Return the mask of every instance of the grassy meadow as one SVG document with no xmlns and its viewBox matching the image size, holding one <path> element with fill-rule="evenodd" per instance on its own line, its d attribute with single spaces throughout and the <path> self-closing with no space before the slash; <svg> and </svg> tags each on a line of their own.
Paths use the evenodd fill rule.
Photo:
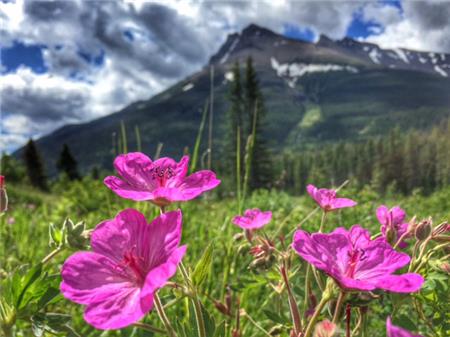
<svg viewBox="0 0 450 337">
<path fill-rule="evenodd" d="M 169 209 L 181 208 L 183 215 L 183 233 L 182 243 L 189 247 L 183 262 L 191 272 L 210 243 L 213 248 L 211 268 L 200 288 L 200 297 L 209 318 L 225 330 L 222 336 L 233 336 L 232 329 L 236 324 L 234 315 L 228 316 L 217 309 L 217 301 L 222 303 L 230 297 L 235 311 L 239 297 L 241 336 L 289 336 L 289 330 L 292 326 L 286 292 L 279 274 L 277 260 L 262 266 L 254 266 L 249 243 L 237 234 L 242 233 L 241 229 L 231 223 L 232 217 L 238 213 L 238 207 L 235 197 L 219 198 L 217 192 L 210 192 L 195 200 L 177 205 L 171 205 Z M 24 265 L 34 265 L 53 250 L 49 245 L 49 224 L 60 226 L 68 216 L 75 222 L 85 221 L 87 229 L 92 229 L 103 220 L 112 218 L 121 210 L 132 207 L 144 213 L 149 221 L 159 214 L 159 210 L 154 205 L 144 202 L 137 203 L 119 198 L 103 185 L 102 181 L 87 177 L 79 181 L 69 182 L 63 179 L 55 183 L 51 193 L 43 193 L 25 185 L 7 185 L 9 200 L 9 210 L 0 218 L 1 224 L 0 275 L 4 281 Z M 399 295 L 379 293 L 370 306 L 367 324 L 371 336 L 385 336 L 385 317 L 395 311 L 394 322 L 413 331 L 421 332 L 424 336 L 446 336 L 450 328 L 448 321 L 449 303 L 448 275 L 440 267 L 441 262 L 437 261 L 426 269 L 427 280 L 421 292 L 409 298 Z M 331 213 L 325 227 L 325 233 L 339 226 L 348 227 L 357 223 L 371 230 L 372 235 L 379 231 L 379 224 L 375 215 L 376 208 L 383 203 L 389 206 L 400 205 L 407 213 L 408 219 L 415 215 L 419 220 L 431 216 L 436 225 L 450 217 L 450 187 L 439 190 L 428 196 L 421 195 L 419 191 L 407 197 L 393 193 L 381 196 L 367 187 L 358 192 L 349 182 L 339 193 L 358 201 L 358 206 Z M 244 209 L 256 207 L 273 212 L 273 219 L 262 231 L 262 235 L 277 242 L 278 249 L 285 249 L 292 241 L 292 234 L 299 224 L 308 231 L 318 231 L 320 215 L 313 200 L 306 196 L 294 197 L 281 191 L 258 190 L 254 192 L 245 200 Z M 111 336 L 148 336 L 159 335 L 134 327 L 109 332 L 96 330 L 85 323 L 82 317 L 82 307 L 71 302 L 58 295 L 45 307 L 44 311 L 70 315 L 64 323 L 71 328 L 60 333 L 42 330 L 41 336 L 59 335 L 64 336 L 102 337 Z M 166 305 L 167 314 L 173 321 L 188 322 L 193 319 L 187 298 L 175 290 L 167 287 L 162 290 L 162 300 Z M 290 274 L 291 285 L 302 314 L 304 308 L 304 291 L 306 263 L 292 252 L 290 259 L 292 266 Z M 49 275 L 54 275 L 56 285 L 59 281 L 59 270 L 66 257 L 73 253 L 74 249 L 65 248 L 45 266 Z M 24 312 L 23 319 L 18 319 L 14 330 L 15 336 L 39 336 Z M 156 312 L 150 312 L 145 319 L 146 323 L 161 327 Z M 412 311 L 410 307 L 418 303 L 422 306 L 420 311 Z M 178 272 L 172 282 L 182 282 Z M 320 300 L 320 291 L 313 289 L 314 295 Z M 356 313 L 353 318 L 355 325 L 357 318 Z M 436 257 L 441 258 L 444 254 L 440 253 Z M 195 332 L 185 336 L 195 336 Z"/>
</svg>

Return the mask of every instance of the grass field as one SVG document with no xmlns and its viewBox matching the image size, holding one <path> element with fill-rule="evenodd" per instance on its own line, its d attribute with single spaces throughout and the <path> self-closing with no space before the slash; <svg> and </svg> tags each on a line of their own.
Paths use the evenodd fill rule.
<svg viewBox="0 0 450 337">
<path fill-rule="evenodd" d="M 282 285 L 276 261 L 262 268 L 251 268 L 252 256 L 248 253 L 250 246 L 247 241 L 234 237 L 242 231 L 231 223 L 231 219 L 238 212 L 235 199 L 218 199 L 213 192 L 202 198 L 178 205 L 172 205 L 170 209 L 182 208 L 183 214 L 183 242 L 188 248 L 184 263 L 191 271 L 210 242 L 213 246 L 212 268 L 201 288 L 201 300 L 218 326 L 221 321 L 228 322 L 226 335 L 230 337 L 234 319 L 215 309 L 213 300 L 222 301 L 230 291 L 234 300 L 239 297 L 241 307 L 246 314 L 241 315 L 241 336 L 263 336 L 280 330 L 280 336 L 288 336 L 288 330 L 292 326 L 285 290 Z M 88 229 L 93 229 L 101 220 L 112 218 L 122 209 L 132 207 L 144 213 L 148 219 L 154 218 L 160 211 L 150 203 L 135 203 L 118 198 L 100 182 L 86 178 L 82 181 L 72 183 L 62 182 L 55 185 L 51 194 L 39 192 L 26 186 L 8 186 L 10 205 L 8 212 L 1 218 L 1 275 L 4 280 L 23 265 L 33 265 L 42 259 L 52 250 L 49 246 L 49 224 L 59 225 L 69 216 L 74 222 L 85 221 Z M 448 312 L 448 276 L 441 270 L 436 261 L 436 267 L 427 269 L 428 279 L 420 294 L 413 296 L 421 300 L 426 321 L 410 310 L 411 300 L 398 295 L 382 295 L 371 304 L 368 322 L 372 336 L 385 336 L 385 317 L 395 308 L 395 322 L 428 336 L 444 336 L 449 327 L 443 312 Z M 330 214 L 325 229 L 325 233 L 339 226 L 349 227 L 357 222 L 375 233 L 380 230 L 374 211 L 381 203 L 390 206 L 399 205 L 406 210 L 409 219 L 415 214 L 419 220 L 431 215 L 436 224 L 449 218 L 450 202 L 450 187 L 426 197 L 416 194 L 406 197 L 397 195 L 379 196 L 368 188 L 358 193 L 348 186 L 340 193 L 357 201 L 359 206 Z M 273 211 L 273 221 L 263 229 L 264 235 L 274 240 L 281 236 L 286 246 L 291 244 L 293 232 L 299 223 L 315 209 L 316 205 L 309 197 L 293 197 L 278 191 L 259 191 L 252 194 L 245 202 L 244 208 L 256 207 Z M 118 331 L 104 332 L 93 329 L 82 320 L 82 308 L 59 296 L 45 310 L 58 313 L 70 314 L 72 327 L 81 336 L 152 336 L 152 333 L 136 328 L 129 328 Z M 170 304 L 166 312 L 172 320 L 189 321 L 188 301 L 181 294 L 166 287 L 162 292 L 162 302 Z M 291 284 L 298 302 L 303 304 L 305 276 L 305 264 L 297 255 L 292 254 Z M 48 273 L 58 275 L 63 260 L 74 251 L 66 248 L 48 264 Z M 317 231 L 320 220 L 320 212 L 316 212 L 301 226 L 308 231 Z M 17 321 L 16 336 L 31 336 L 30 323 L 26 319 Z M 145 321 L 160 327 L 157 315 L 153 312 L 146 316 Z M 179 272 L 174 280 L 181 282 Z M 320 298 L 320 293 L 315 290 L 315 295 Z M 443 301 L 442 296 L 447 296 L 447 302 Z M 429 329 L 434 324 L 435 332 Z"/>
</svg>

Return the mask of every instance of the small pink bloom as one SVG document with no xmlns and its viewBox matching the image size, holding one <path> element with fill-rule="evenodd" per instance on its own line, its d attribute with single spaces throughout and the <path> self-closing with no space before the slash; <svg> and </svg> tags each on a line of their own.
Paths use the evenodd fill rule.
<svg viewBox="0 0 450 337">
<path fill-rule="evenodd" d="M 424 281 L 421 275 L 414 273 L 408 273 L 400 275 L 392 274 L 410 262 L 410 257 L 406 254 L 395 251 L 382 237 L 370 241 L 370 233 L 356 224 L 349 230 L 338 228 L 328 234 L 319 233 L 309 234 L 302 230 L 298 230 L 294 236 L 293 247 L 301 257 L 333 278 L 343 289 L 352 290 L 371 291 L 378 288 L 394 292 L 408 293 L 418 291 L 421 287 Z"/>
<path fill-rule="evenodd" d="M 392 244 L 396 244 L 400 237 L 408 231 L 409 224 L 404 222 L 406 215 L 405 211 L 398 206 L 396 206 L 390 209 L 384 205 L 377 208 L 376 214 L 379 221 L 381 225 L 381 231 L 385 239 Z M 403 240 L 399 245 L 400 248 L 404 248 L 408 245 Z"/>
<path fill-rule="evenodd" d="M 333 323 L 328 320 L 324 320 L 316 325 L 315 328 L 313 337 L 333 337 L 335 334 L 337 330 L 337 326 Z"/>
<path fill-rule="evenodd" d="M 336 191 L 334 190 L 321 188 L 320 190 L 313 185 L 309 184 L 307 187 L 307 192 L 317 203 L 324 211 L 331 211 L 342 208 L 351 207 L 355 206 L 357 203 L 351 199 L 345 198 L 336 198 Z"/>
<path fill-rule="evenodd" d="M 120 155 L 114 160 L 114 165 L 121 178 L 114 176 L 107 176 L 104 181 L 105 185 L 122 198 L 131 199 L 137 201 L 149 200 L 159 206 L 166 206 L 173 202 L 184 201 L 194 199 L 204 192 L 212 189 L 221 184 L 214 172 L 207 170 L 198 171 L 189 176 L 187 176 L 189 160 L 189 156 L 183 156 L 179 163 L 170 158 L 165 157 L 154 161 L 142 153 L 137 152 Z"/>
<path fill-rule="evenodd" d="M 0 175 L 0 188 L 4 188 L 5 184 L 5 177 L 2 175 Z"/>
<path fill-rule="evenodd" d="M 232 223 L 244 229 L 248 230 L 253 229 L 257 229 L 262 227 L 271 221 L 272 217 L 272 211 L 266 211 L 264 212 L 257 208 L 249 209 L 244 212 L 244 216 L 237 215 L 233 218 Z"/>
<path fill-rule="evenodd" d="M 160 288 L 176 273 L 177 267 L 185 253 L 187 246 L 179 246 L 182 226 L 182 215 L 180 210 L 163 214 L 148 224 L 145 218 L 139 211 L 132 209 L 128 209 L 119 213 L 115 219 L 105 221 L 98 225 L 92 233 L 91 240 L 92 252 L 78 252 L 69 257 L 65 262 L 62 268 L 62 276 L 61 291 L 66 298 L 76 303 L 86 305 L 84 317 L 87 322 L 98 329 L 120 329 L 138 321 L 153 308 L 153 298 L 155 293 Z"/>
<path fill-rule="evenodd" d="M 396 326 L 391 323 L 391 319 L 389 316 L 386 323 L 387 337 L 423 337 L 422 335 L 414 334 L 406 330 Z"/>
</svg>

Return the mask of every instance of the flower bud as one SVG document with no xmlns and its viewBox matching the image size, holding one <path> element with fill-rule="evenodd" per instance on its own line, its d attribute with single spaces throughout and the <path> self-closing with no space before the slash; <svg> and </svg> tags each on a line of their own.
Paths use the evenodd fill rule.
<svg viewBox="0 0 450 337">
<path fill-rule="evenodd" d="M 7 211 L 8 205 L 8 199 L 5 186 L 5 177 L 1 175 L 0 176 L 0 214 L 1 214 Z"/>
<path fill-rule="evenodd" d="M 230 315 L 230 313 L 228 309 L 225 304 L 221 303 L 220 301 L 214 300 L 214 304 L 215 308 L 223 314 L 226 315 Z"/>
<path fill-rule="evenodd" d="M 336 332 L 337 328 L 337 326 L 333 323 L 328 320 L 324 320 L 324 321 L 318 323 L 315 328 L 314 332 L 313 337 L 333 337 Z"/>
<path fill-rule="evenodd" d="M 432 230 L 431 221 L 431 219 L 427 220 L 425 220 L 418 224 L 415 230 L 415 236 L 418 241 L 423 241 L 427 239 L 430 235 Z"/>
<path fill-rule="evenodd" d="M 86 227 L 84 222 L 80 222 L 75 225 L 73 223 L 70 219 L 67 219 L 66 222 L 65 226 L 67 231 L 67 243 L 68 243 L 70 247 L 77 249 L 82 249 L 86 247 L 87 243 L 87 239 L 85 235 L 84 236 L 85 228 Z"/>
<path fill-rule="evenodd" d="M 244 234 L 240 232 L 241 233 L 238 233 L 233 236 L 233 240 L 236 241 L 240 241 L 244 238 Z"/>
<path fill-rule="evenodd" d="M 440 267 L 441 270 L 450 275 L 450 263 L 446 262 L 445 262 L 441 264 Z"/>
</svg>

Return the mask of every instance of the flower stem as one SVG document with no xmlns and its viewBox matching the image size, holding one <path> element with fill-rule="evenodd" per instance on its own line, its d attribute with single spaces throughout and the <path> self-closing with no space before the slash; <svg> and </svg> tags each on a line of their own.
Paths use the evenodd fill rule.
<svg viewBox="0 0 450 337">
<path fill-rule="evenodd" d="M 315 309 L 314 313 L 309 322 L 305 332 L 304 337 L 310 337 L 312 334 L 315 325 L 321 312 L 330 299 L 330 297 L 328 296 L 323 296 L 320 302 L 316 308 Z"/>
<path fill-rule="evenodd" d="M 339 319 L 341 310 L 343 305 L 346 294 L 344 291 L 341 291 L 341 292 L 338 297 L 332 322 L 335 324 L 337 324 Z"/>
<path fill-rule="evenodd" d="M 172 337 L 177 337 L 177 336 L 164 310 L 163 306 L 159 297 L 158 293 L 155 293 L 154 300 L 157 312 L 163 324 L 166 329 L 169 336 Z"/>
<path fill-rule="evenodd" d="M 167 331 L 164 330 L 145 323 L 143 323 L 137 322 L 139 323 L 134 323 L 133 326 L 138 328 L 144 330 L 156 333 L 161 333 L 159 334 L 167 335 Z"/>
<path fill-rule="evenodd" d="M 319 229 L 320 234 L 322 231 L 323 233 L 323 228 L 325 224 L 327 215 L 327 212 L 325 211 L 322 212 L 321 223 Z"/>
<path fill-rule="evenodd" d="M 285 283 L 288 294 L 289 304 L 295 332 L 296 336 L 300 334 L 302 330 L 302 328 L 299 310 L 298 311 L 298 306 L 290 286 L 289 281 L 287 274 L 285 262 L 283 265 L 280 269 L 280 272 L 282 276 Z"/>
<path fill-rule="evenodd" d="M 206 329 L 204 320 L 200 301 L 196 290 L 190 281 L 189 276 L 187 270 L 182 262 L 180 262 L 180 269 L 187 287 L 190 289 L 191 295 L 190 297 L 192 301 L 194 308 L 194 312 L 196 320 L 198 332 L 198 337 L 206 337 Z"/>
<path fill-rule="evenodd" d="M 41 263 L 44 264 L 48 262 L 59 253 L 63 250 L 63 247 L 61 246 L 59 246 L 45 257 L 42 259 Z"/>
</svg>

